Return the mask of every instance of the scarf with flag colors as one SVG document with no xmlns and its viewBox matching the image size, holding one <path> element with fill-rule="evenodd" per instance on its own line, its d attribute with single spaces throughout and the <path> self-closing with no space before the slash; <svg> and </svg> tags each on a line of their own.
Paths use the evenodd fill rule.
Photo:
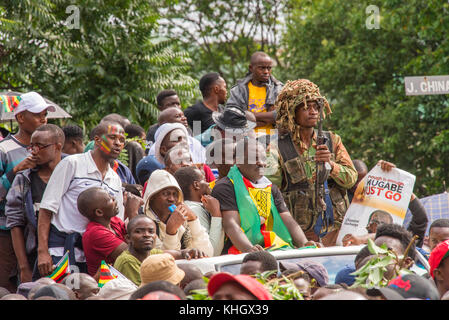
<svg viewBox="0 0 449 320">
<path fill-rule="evenodd" d="M 69 259 L 69 252 L 68 250 L 65 254 L 57 264 L 55 269 L 51 275 L 47 276 L 48 277 L 52 279 L 57 283 L 61 283 L 64 278 L 68 275 L 70 274 Z"/>
<path fill-rule="evenodd" d="M 21 99 L 21 97 L 19 96 L 14 96 L 0 95 L 0 102 L 2 105 L 3 111 L 6 112 L 13 112 L 16 107 L 18 106 Z"/>
<path fill-rule="evenodd" d="M 101 262 L 100 271 L 100 275 L 98 283 L 98 285 L 100 288 L 104 286 L 107 282 L 116 278 L 117 278 L 111 271 L 110 267 L 103 259 Z"/>
<path fill-rule="evenodd" d="M 240 217 L 242 231 L 243 231 L 253 245 L 259 244 L 268 250 L 285 249 L 289 249 L 293 248 L 291 235 L 282 220 L 276 207 L 271 190 L 271 182 L 264 176 L 262 181 L 256 185 L 241 175 L 239 169 L 235 165 L 229 170 L 228 177 L 234 186 L 236 201 Z M 229 254 L 237 254 L 242 253 L 233 245 L 228 251 Z M 261 224 L 261 217 L 264 222 Z"/>
</svg>

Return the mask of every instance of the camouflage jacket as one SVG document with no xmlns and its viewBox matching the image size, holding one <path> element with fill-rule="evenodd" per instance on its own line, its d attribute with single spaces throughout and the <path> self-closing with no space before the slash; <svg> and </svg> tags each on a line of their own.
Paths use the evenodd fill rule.
<svg viewBox="0 0 449 320">
<path fill-rule="evenodd" d="M 331 160 L 335 163 L 334 167 L 329 176 L 331 178 L 340 186 L 345 189 L 349 189 L 356 183 L 357 177 L 357 172 L 347 151 L 343 144 L 339 135 L 331 132 L 330 134 L 332 141 L 333 150 L 331 150 L 332 154 Z M 268 155 L 267 162 L 266 176 L 282 190 L 285 185 L 285 168 L 278 149 L 277 141 L 272 141 L 267 150 Z M 309 148 L 301 140 L 298 146 L 296 143 L 298 153 L 306 159 L 304 166 L 307 181 L 310 185 L 314 185 L 315 178 L 316 164 L 314 160 L 316 149 L 316 132 L 314 131 L 312 139 L 312 143 Z"/>
</svg>

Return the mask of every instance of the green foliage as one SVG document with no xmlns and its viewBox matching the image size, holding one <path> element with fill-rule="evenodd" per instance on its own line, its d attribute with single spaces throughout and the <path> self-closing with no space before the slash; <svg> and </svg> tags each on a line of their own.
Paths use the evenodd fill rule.
<svg viewBox="0 0 449 320">
<path fill-rule="evenodd" d="M 276 274 L 277 271 L 267 271 L 254 275 L 254 276 L 271 294 L 274 300 L 304 300 L 301 294 L 296 287 L 293 281 L 296 277 L 300 276 L 302 272 L 293 274 L 287 277 L 283 276 L 282 278 L 272 278 L 272 276 Z M 186 296 L 188 300 L 212 300 L 208 293 L 207 289 L 198 289 L 196 290 L 192 290 L 190 295 Z M 209 279 L 203 276 L 203 279 L 207 285 Z"/>
<path fill-rule="evenodd" d="M 359 287 L 366 288 L 383 287 L 387 286 L 389 281 L 386 277 L 387 267 L 391 265 L 394 273 L 390 280 L 400 274 L 408 274 L 413 273 L 407 269 L 402 268 L 402 264 L 403 256 L 398 256 L 391 250 L 387 249 L 386 244 L 382 244 L 380 247 L 374 244 L 372 240 L 368 238 L 368 246 L 369 250 L 374 257 L 364 264 L 361 268 L 351 274 L 356 276 L 355 283 L 351 286 L 352 288 Z"/>
<path fill-rule="evenodd" d="M 422 75 L 449 75 L 449 40 L 446 33 L 449 28 L 449 3 L 435 0 L 387 1 L 291 0 L 286 18 L 286 31 L 283 39 L 284 79 L 308 78 L 319 85 L 322 93 L 329 99 L 334 113 L 326 123 L 328 128 L 339 133 L 352 158 L 364 160 L 370 168 L 374 166 L 380 158 L 394 163 L 400 168 L 417 175 L 415 192 L 420 196 L 443 192 L 442 182 L 449 179 L 449 149 L 446 142 L 449 135 L 446 124 L 449 113 L 447 96 L 442 95 L 428 96 L 405 96 L 404 77 Z M 364 10 L 370 5 L 377 5 L 380 11 L 380 29 L 368 29 L 365 24 L 371 15 Z"/>
<path fill-rule="evenodd" d="M 299 274 L 293 274 L 285 277 L 269 279 L 278 272 L 276 271 L 266 271 L 260 274 L 256 274 L 255 277 L 260 283 L 262 283 L 271 294 L 274 300 L 304 300 L 302 295 L 297 288 L 293 281 Z"/>
<path fill-rule="evenodd" d="M 203 279 L 206 285 L 206 288 L 204 289 L 198 289 L 189 291 L 192 293 L 189 295 L 187 295 L 187 300 L 211 300 L 211 298 L 208 293 L 207 286 L 208 283 L 210 279 L 206 277 L 203 276 Z"/>
<path fill-rule="evenodd" d="M 227 1 L 217 0 L 184 0 L 169 5 L 163 11 L 164 20 L 160 21 L 166 36 L 174 40 L 180 40 L 182 48 L 189 51 L 195 63 L 192 69 L 192 74 L 197 78 L 208 72 L 219 72 L 228 83 L 229 87 L 235 84 L 236 80 L 243 77 L 248 71 L 249 59 L 252 53 L 259 50 L 267 52 L 280 64 L 278 46 L 280 40 L 282 24 L 280 20 L 284 7 L 284 1 L 268 0 L 253 0 L 247 1 L 231 0 Z"/>
<path fill-rule="evenodd" d="M 193 96 L 194 80 L 186 74 L 189 70 L 191 61 L 187 52 L 175 48 L 172 40 L 161 38 L 158 33 L 159 0 L 114 0 L 108 1 L 86 0 L 79 1 L 74 5 L 79 13 L 79 28 L 72 28 L 77 11 L 67 11 L 74 2 L 66 0 L 51 1 L 45 0 L 6 0 L 0 12 L 2 30 L 1 34 L 6 40 L 1 48 L 0 81 L 0 88 L 25 91 L 36 90 L 57 103 L 71 114 L 76 122 L 84 120 L 88 127 L 92 127 L 106 114 L 116 112 L 128 117 L 131 121 L 139 124 L 146 128 L 157 119 L 156 96 L 160 90 L 171 88 L 176 89 L 184 104 L 189 103 Z"/>
</svg>

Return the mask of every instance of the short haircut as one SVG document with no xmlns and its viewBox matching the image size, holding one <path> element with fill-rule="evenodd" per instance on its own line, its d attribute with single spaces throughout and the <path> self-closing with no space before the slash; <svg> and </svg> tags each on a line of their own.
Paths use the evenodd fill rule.
<svg viewBox="0 0 449 320">
<path fill-rule="evenodd" d="M 268 271 L 277 270 L 278 268 L 277 260 L 276 259 L 272 254 L 267 251 L 257 251 L 255 252 L 251 252 L 245 255 L 242 261 L 242 264 L 248 261 L 257 261 L 261 262 L 262 271 Z"/>
<path fill-rule="evenodd" d="M 207 287 L 207 285 L 203 279 L 197 279 L 189 282 L 184 288 L 184 292 L 186 295 L 190 295 L 192 293 L 191 291 L 195 290 L 206 289 Z"/>
<path fill-rule="evenodd" d="M 143 135 L 145 135 L 145 130 L 140 126 L 136 124 L 129 124 L 124 127 L 125 132 L 127 133 L 127 137 L 129 138 L 140 137 Z"/>
<path fill-rule="evenodd" d="M 138 184 L 130 184 L 122 182 L 122 186 L 124 187 L 125 191 L 129 192 L 139 197 L 142 197 L 141 189 L 142 191 L 142 186 Z"/>
<path fill-rule="evenodd" d="M 429 230 L 433 228 L 449 228 L 449 219 L 441 218 L 441 219 L 434 220 L 430 226 Z"/>
<path fill-rule="evenodd" d="M 219 73 L 213 72 L 203 75 L 199 82 L 199 88 L 201 92 L 203 97 L 208 97 L 211 89 L 212 87 L 215 83 L 220 77 Z"/>
<path fill-rule="evenodd" d="M 368 246 L 367 245 L 363 247 L 357 254 L 354 261 L 354 265 L 357 266 L 357 264 L 361 262 L 364 259 L 372 254 L 369 250 Z"/>
<path fill-rule="evenodd" d="M 77 125 L 65 125 L 67 126 L 62 127 L 63 133 L 64 131 L 65 140 L 81 140 L 81 142 L 84 138 L 84 136 L 82 128 Z"/>
<path fill-rule="evenodd" d="M 106 133 L 107 133 L 108 127 L 108 126 L 113 125 L 117 125 L 121 126 L 123 130 L 124 130 L 122 125 L 118 122 L 112 121 L 101 121 L 93 130 L 93 138 L 96 136 L 100 136 Z"/>
<path fill-rule="evenodd" d="M 411 241 L 412 240 L 412 236 L 410 232 L 406 230 L 403 226 L 396 224 L 382 224 L 377 227 L 375 238 L 376 239 L 382 236 L 387 236 L 399 240 L 402 245 L 404 252 Z M 415 254 L 415 243 L 413 242 L 408 252 L 408 256 L 414 260 L 416 255 Z"/>
<path fill-rule="evenodd" d="M 128 235 L 130 235 L 133 229 L 138 222 L 145 219 L 153 222 L 156 226 L 157 228 L 157 225 L 154 220 L 149 217 L 149 216 L 142 214 L 138 214 L 138 215 L 130 219 L 127 225 L 126 230 Z"/>
<path fill-rule="evenodd" d="M 168 119 L 171 114 L 175 112 L 177 113 L 182 111 L 180 108 L 176 107 L 169 107 L 161 111 L 158 117 L 158 124 L 161 125 L 167 123 L 169 119 Z"/>
<path fill-rule="evenodd" d="M 197 172 L 201 170 L 199 169 L 195 166 L 189 166 L 187 167 L 183 167 L 177 170 L 174 174 L 174 176 L 178 183 L 183 193 L 185 199 L 187 200 L 191 199 L 190 187 L 193 183 L 194 181 L 198 181 L 201 175 Z"/>
<path fill-rule="evenodd" d="M 393 223 L 393 219 L 390 213 L 387 212 L 383 210 L 375 210 L 370 214 L 368 222 L 369 221 L 370 221 L 373 216 L 376 215 L 382 220 L 382 223 L 386 223 L 390 224 Z"/>
<path fill-rule="evenodd" d="M 156 98 L 157 102 L 157 104 L 160 108 L 163 104 L 163 100 L 168 97 L 172 96 L 177 95 L 177 92 L 171 89 L 166 89 L 168 90 L 163 90 L 160 92 L 158 94 Z"/>
<path fill-rule="evenodd" d="M 55 143 L 61 143 L 63 146 L 65 141 L 65 136 L 63 131 L 59 126 L 52 124 L 45 124 L 40 126 L 34 131 L 49 132 L 54 138 Z"/>
<path fill-rule="evenodd" d="M 129 298 L 129 300 L 135 300 L 143 298 L 146 295 L 152 292 L 157 291 L 162 291 L 173 294 L 177 296 L 182 300 L 186 300 L 186 296 L 181 288 L 167 281 L 160 280 L 158 281 L 154 281 L 146 284 L 138 288 Z"/>
<path fill-rule="evenodd" d="M 202 279 L 203 275 L 202 271 L 196 266 L 192 264 L 183 263 L 177 264 L 177 266 L 184 271 L 185 275 L 183 279 L 180 283 L 179 285 L 182 289 L 183 288 L 193 280 Z"/>
<path fill-rule="evenodd" d="M 103 117 L 100 122 L 116 122 L 120 124 L 123 128 L 127 125 L 129 124 L 129 120 L 126 117 L 116 113 L 112 113 Z"/>
<path fill-rule="evenodd" d="M 250 64 L 253 65 L 257 60 L 258 59 L 261 57 L 267 57 L 271 59 L 271 57 L 266 53 L 262 51 L 256 51 L 258 52 L 254 52 L 251 56 L 250 60 Z"/>
<path fill-rule="evenodd" d="M 77 206 L 80 213 L 84 216 L 90 220 L 93 214 L 94 210 L 98 207 L 98 203 L 96 201 L 96 196 L 97 196 L 99 192 L 106 192 L 105 190 L 100 187 L 91 187 L 87 189 L 82 191 L 79 195 L 77 201 Z"/>
</svg>

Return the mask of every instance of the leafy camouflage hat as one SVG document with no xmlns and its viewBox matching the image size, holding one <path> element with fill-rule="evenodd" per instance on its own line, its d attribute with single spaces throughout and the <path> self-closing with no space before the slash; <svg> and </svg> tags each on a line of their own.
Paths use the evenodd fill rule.
<svg viewBox="0 0 449 320">
<path fill-rule="evenodd" d="M 287 130 L 292 133 L 292 139 L 298 141 L 299 139 L 299 126 L 295 120 L 295 115 L 296 107 L 302 103 L 307 109 L 307 101 L 315 101 L 319 99 L 323 100 L 325 109 L 327 114 L 332 113 L 330 106 L 326 98 L 320 94 L 319 87 L 308 79 L 299 79 L 292 81 L 287 81 L 277 98 L 275 105 L 277 112 L 276 123 L 277 127 Z"/>
</svg>

